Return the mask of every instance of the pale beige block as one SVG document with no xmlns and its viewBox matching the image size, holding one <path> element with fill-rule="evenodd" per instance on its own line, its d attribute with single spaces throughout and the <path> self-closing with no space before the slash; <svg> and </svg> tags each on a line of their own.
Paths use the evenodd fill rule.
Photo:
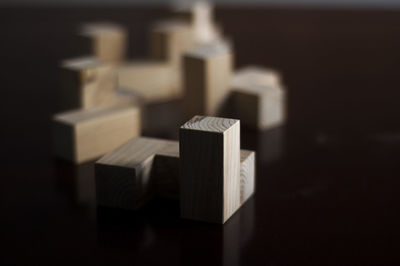
<svg viewBox="0 0 400 266">
<path fill-rule="evenodd" d="M 184 72 L 183 76 L 184 84 L 184 97 L 183 102 L 184 116 L 185 120 L 198 114 L 203 115 L 217 115 L 221 113 L 226 105 L 230 91 L 230 79 L 233 61 L 233 56 L 227 43 L 216 43 L 199 47 L 189 52 L 184 55 Z"/>
<path fill-rule="evenodd" d="M 167 63 L 147 62 L 136 62 L 123 65 L 117 68 L 118 74 L 118 82 L 119 86 L 125 89 L 134 92 L 139 96 L 147 103 L 163 101 L 177 98 L 181 96 L 182 92 L 182 88 L 180 78 L 180 72 L 170 67 Z"/>
<path fill-rule="evenodd" d="M 88 109 L 94 107 L 111 104 L 116 100 L 115 89 L 117 85 L 117 76 L 114 68 L 113 67 L 102 62 L 93 57 L 82 57 L 63 61 L 61 65 L 61 83 L 59 96 L 60 98 L 60 110 L 78 109 L 76 108 Z"/>
<path fill-rule="evenodd" d="M 196 116 L 180 127 L 180 169 L 181 217 L 190 219 L 218 223 L 225 223 L 240 206 L 240 120 L 211 117 Z"/>
<path fill-rule="evenodd" d="M 255 189 L 255 153 L 254 151 L 246 150 L 241 150 L 240 157 L 240 161 L 241 165 L 240 170 L 240 201 L 241 205 L 245 203 L 254 193 Z"/>
<path fill-rule="evenodd" d="M 58 114 L 53 117 L 54 133 L 54 151 L 57 156 L 76 163 L 80 163 L 94 159 L 103 155 L 119 146 L 129 139 L 136 136 L 140 135 L 141 127 L 140 108 L 133 106 L 119 105 L 117 106 L 109 106 L 96 108 L 85 110 L 76 110 Z"/>
<path fill-rule="evenodd" d="M 114 207 L 126 209 L 136 209 L 146 202 L 153 196 L 156 191 L 155 183 L 156 175 L 165 171 L 161 169 L 158 173 L 154 173 L 154 163 L 161 167 L 166 166 L 161 162 L 155 162 L 155 158 L 156 154 L 177 144 L 176 142 L 142 137 L 139 138 L 133 138 L 117 149 L 107 154 L 95 163 L 95 169 L 96 191 L 97 204 L 103 206 Z M 163 154 L 167 156 L 168 152 Z"/>
<path fill-rule="evenodd" d="M 234 111 L 234 117 L 240 119 L 243 125 L 253 128 L 260 129 L 267 129 L 281 125 L 285 122 L 286 112 L 286 95 L 285 91 L 280 84 L 280 76 L 275 72 L 259 68 L 247 68 L 235 74 L 231 81 L 232 93 L 232 104 Z"/>
<path fill-rule="evenodd" d="M 193 31 L 191 26 L 187 23 L 179 21 L 163 21 L 165 22 L 160 22 L 153 26 L 151 30 L 151 34 L 150 38 L 151 42 L 150 48 L 151 52 L 151 57 L 156 60 L 161 60 L 166 62 L 174 68 L 181 69 L 181 58 L 184 52 L 188 51 L 194 47 Z"/>
<path fill-rule="evenodd" d="M 87 39 L 93 53 L 96 57 L 104 61 L 111 63 L 117 63 L 122 62 L 124 58 L 126 53 L 127 41 L 127 31 L 122 27 L 118 25 L 109 23 L 92 23 L 83 25 L 81 30 L 80 35 Z"/>
</svg>

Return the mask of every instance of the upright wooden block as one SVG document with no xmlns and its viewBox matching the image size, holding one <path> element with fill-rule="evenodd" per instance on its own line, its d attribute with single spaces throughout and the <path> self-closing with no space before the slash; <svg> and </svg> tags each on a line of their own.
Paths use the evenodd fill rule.
<svg viewBox="0 0 400 266">
<path fill-rule="evenodd" d="M 159 167 L 163 167 L 169 164 L 159 161 L 155 163 L 155 157 L 157 153 L 162 152 L 165 160 L 169 153 L 176 149 L 177 143 L 172 141 L 168 141 L 151 138 L 139 137 L 141 138 L 133 138 L 120 147 L 106 155 L 96 162 L 95 167 L 96 195 L 98 205 L 112 207 L 127 209 L 136 209 L 149 200 L 156 192 L 155 181 L 157 174 L 165 172 L 164 170 L 154 171 L 154 163 Z M 164 149 L 166 150 L 163 154 Z"/>
<path fill-rule="evenodd" d="M 61 71 L 60 102 L 60 109 L 63 110 L 75 109 L 79 108 L 86 109 L 103 105 L 111 104 L 116 100 L 115 89 L 117 85 L 117 76 L 113 67 L 104 63 L 93 57 L 83 57 L 64 61 L 61 65 Z"/>
<path fill-rule="evenodd" d="M 233 117 L 241 120 L 242 124 L 249 127 L 260 129 L 267 129 L 278 126 L 283 124 L 285 120 L 285 92 L 280 83 L 280 77 L 276 72 L 260 68 L 251 67 L 238 71 L 231 80 L 232 94 L 232 104 L 234 111 Z"/>
<path fill-rule="evenodd" d="M 211 117 L 196 116 L 180 127 L 180 144 L 181 216 L 184 218 L 217 223 L 224 223 L 240 206 L 240 120 Z"/>
<path fill-rule="evenodd" d="M 141 122 L 140 111 L 139 107 L 122 105 L 123 106 L 108 106 L 84 110 L 76 110 L 58 114 L 53 117 L 54 131 L 54 151 L 56 155 L 60 157 L 76 163 L 80 163 L 94 159 L 111 151 L 133 137 L 140 135 L 140 128 Z"/>
<path fill-rule="evenodd" d="M 181 57 L 183 53 L 194 47 L 193 31 L 190 24 L 178 21 L 164 21 L 156 24 L 151 30 L 151 56 L 153 59 L 165 61 L 169 63 L 172 67 L 180 69 L 181 67 Z"/>
<path fill-rule="evenodd" d="M 124 59 L 126 51 L 127 32 L 124 28 L 118 25 L 107 23 L 93 23 L 84 25 L 81 30 L 80 35 L 84 37 L 89 45 L 91 50 L 96 57 L 104 61 L 111 63 L 119 63 Z"/>
<path fill-rule="evenodd" d="M 233 57 L 228 44 L 224 43 L 213 43 L 215 44 L 201 46 L 189 52 L 184 55 L 184 97 L 183 102 L 184 114 L 185 120 L 198 114 L 207 115 L 218 115 L 222 110 L 226 104 L 230 91 L 230 77 L 232 69 Z"/>
</svg>

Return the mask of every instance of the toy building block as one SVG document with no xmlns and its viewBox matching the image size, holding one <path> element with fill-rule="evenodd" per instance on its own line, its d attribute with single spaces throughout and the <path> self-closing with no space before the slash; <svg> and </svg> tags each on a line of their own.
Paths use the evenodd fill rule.
<svg viewBox="0 0 400 266">
<path fill-rule="evenodd" d="M 151 31 L 151 38 L 150 36 L 151 44 L 151 57 L 156 60 L 165 61 L 169 64 L 174 68 L 181 69 L 181 57 L 183 53 L 194 47 L 194 43 L 192 27 L 188 23 L 176 21 L 166 21 L 155 24 Z"/>
<path fill-rule="evenodd" d="M 240 155 L 240 166 L 241 164 L 240 171 L 240 203 L 241 205 L 245 203 L 253 194 L 255 190 L 255 153 L 254 151 L 246 150 L 241 150 Z"/>
<path fill-rule="evenodd" d="M 76 110 L 58 114 L 53 117 L 54 131 L 54 151 L 57 156 L 76 163 L 82 163 L 99 157 L 111 151 L 133 137 L 140 135 L 141 121 L 140 109 L 136 106 L 122 105 L 116 105 L 114 106 L 107 106 L 83 110 Z"/>
<path fill-rule="evenodd" d="M 64 61 L 61 66 L 61 79 L 62 81 L 60 95 L 60 106 L 61 110 L 75 109 L 79 108 L 86 109 L 103 105 L 112 104 L 115 100 L 115 89 L 117 85 L 117 76 L 113 67 L 104 63 L 93 57 L 83 57 Z"/>
<path fill-rule="evenodd" d="M 184 218 L 217 223 L 225 223 L 240 206 L 240 120 L 211 117 L 196 116 L 180 127 L 180 177 L 181 181 L 180 185 L 181 215 Z"/>
<path fill-rule="evenodd" d="M 208 45 L 200 46 L 184 55 L 184 65 L 183 82 L 184 86 L 183 109 L 185 119 L 189 119 L 195 115 L 199 114 L 204 115 L 217 115 L 221 113 L 227 101 L 230 91 L 229 85 L 233 62 L 233 56 L 228 44 L 223 42 L 218 42 Z"/>
<path fill-rule="evenodd" d="M 127 34 L 126 30 L 122 27 L 118 25 L 107 23 L 93 23 L 84 25 L 81 30 L 80 35 L 84 37 L 88 45 L 91 52 L 98 58 L 106 62 L 111 63 L 119 63 L 124 59 L 125 55 L 126 46 Z"/>
<path fill-rule="evenodd" d="M 232 93 L 232 102 L 234 117 L 241 120 L 242 124 L 249 127 L 259 129 L 268 129 L 283 124 L 285 120 L 285 91 L 280 84 L 280 77 L 276 72 L 260 68 L 251 67 L 236 72 L 231 81 Z"/>
<path fill-rule="evenodd" d="M 119 87 L 133 92 L 142 98 L 146 103 L 157 102 L 177 98 L 181 95 L 182 92 L 180 78 L 180 72 L 173 69 L 166 63 L 152 62 L 136 62 L 134 63 L 124 64 L 117 68 L 118 76 L 118 81 Z"/>
<path fill-rule="evenodd" d="M 142 137 L 140 138 L 133 138 L 120 147 L 104 156 L 95 163 L 95 176 L 97 204 L 101 206 L 113 207 L 125 209 L 136 209 L 149 200 L 156 193 L 153 168 L 154 162 L 159 167 L 170 167 L 169 163 L 164 160 L 170 152 L 171 146 L 176 142 Z M 155 157 L 157 153 L 161 153 L 164 158 L 155 162 Z M 156 173 L 161 173 L 165 170 L 161 170 Z M 162 153 L 165 148 L 166 152 Z M 174 148 L 172 147 L 172 154 Z"/>
</svg>

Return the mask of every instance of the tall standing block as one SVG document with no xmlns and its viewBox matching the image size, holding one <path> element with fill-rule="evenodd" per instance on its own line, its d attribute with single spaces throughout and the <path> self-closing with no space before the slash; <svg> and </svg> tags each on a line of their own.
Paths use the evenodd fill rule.
<svg viewBox="0 0 400 266">
<path fill-rule="evenodd" d="M 199 114 L 204 115 L 217 115 L 222 111 L 230 93 L 230 78 L 232 70 L 233 58 L 229 45 L 223 42 L 218 42 L 208 45 L 203 45 L 189 52 L 184 55 L 184 95 L 183 104 L 185 119 L 189 119 L 195 115 Z"/>
<path fill-rule="evenodd" d="M 216 223 L 225 223 L 240 206 L 240 120 L 211 117 L 196 116 L 180 127 L 180 172 L 181 186 L 180 190 L 181 196 L 181 216 L 185 218 Z"/>
</svg>

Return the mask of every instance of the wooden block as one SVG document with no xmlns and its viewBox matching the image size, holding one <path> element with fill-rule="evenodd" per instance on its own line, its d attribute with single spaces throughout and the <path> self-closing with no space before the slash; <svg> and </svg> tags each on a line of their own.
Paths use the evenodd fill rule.
<svg viewBox="0 0 400 266">
<path fill-rule="evenodd" d="M 127 32 L 124 28 L 118 25 L 109 23 L 94 23 L 90 24 L 87 24 L 82 27 L 80 34 L 82 36 L 86 39 L 89 44 L 94 55 L 98 58 L 106 62 L 113 63 L 119 63 L 124 59 L 126 51 Z"/>
<path fill-rule="evenodd" d="M 283 124 L 285 120 L 285 92 L 280 83 L 280 76 L 275 72 L 258 68 L 247 68 L 235 74 L 231 81 L 232 93 L 232 104 L 234 111 L 233 117 L 241 120 L 242 124 L 249 127 L 259 129 L 267 129 L 278 126 Z"/>
<path fill-rule="evenodd" d="M 240 166 L 241 164 L 240 171 L 240 203 L 241 205 L 245 203 L 253 194 L 255 190 L 255 153 L 254 151 L 246 150 L 241 150 L 240 155 Z"/>
<path fill-rule="evenodd" d="M 192 27 L 187 23 L 179 21 L 164 21 L 156 24 L 151 30 L 151 57 L 156 60 L 161 60 L 167 62 L 173 67 L 180 69 L 181 67 L 181 58 L 184 52 L 189 50 L 194 47 L 194 43 Z"/>
<path fill-rule="evenodd" d="M 170 150 L 177 142 L 161 140 L 152 138 L 139 137 L 130 140 L 120 147 L 106 155 L 96 162 L 95 167 L 96 195 L 98 205 L 112 207 L 127 209 L 136 209 L 149 200 L 155 194 L 155 175 L 153 172 L 154 159 L 157 153 L 161 152 L 165 149 Z M 164 165 L 161 161 L 155 163 L 160 167 Z M 163 169 L 156 173 L 163 173 Z M 168 154 L 168 150 L 165 154 L 164 155 Z"/>
<path fill-rule="evenodd" d="M 92 57 L 83 57 L 64 61 L 61 65 L 61 73 L 60 110 L 67 110 L 80 108 L 85 109 L 110 104 L 115 101 L 115 89 L 117 85 L 117 76 L 113 67 L 102 62 Z"/>
<path fill-rule="evenodd" d="M 233 56 L 227 43 L 216 43 L 214 44 L 201 46 L 189 52 L 184 55 L 184 72 L 183 77 L 184 83 L 184 97 L 183 102 L 184 116 L 185 120 L 198 114 L 205 115 L 219 115 L 226 104 L 230 91 L 229 85 L 233 62 Z"/>
<path fill-rule="evenodd" d="M 134 62 L 136 63 L 131 63 L 118 67 L 117 71 L 118 73 L 118 82 L 120 87 L 137 93 L 147 103 L 163 101 L 177 98 L 181 96 L 182 92 L 182 88 L 180 80 L 180 72 L 173 69 L 167 63 L 147 62 Z"/>
<path fill-rule="evenodd" d="M 76 163 L 80 163 L 94 159 L 111 151 L 122 144 L 130 138 L 140 135 L 140 127 L 141 123 L 140 116 L 140 108 L 133 106 L 123 106 L 109 106 L 96 108 L 85 110 L 76 110 L 58 114 L 53 117 L 54 131 L 54 151 L 57 156 Z"/>
<path fill-rule="evenodd" d="M 217 223 L 224 223 L 240 206 L 240 120 L 211 117 L 196 116 L 180 127 L 180 146 L 181 212 L 181 216 L 184 218 Z"/>
</svg>

